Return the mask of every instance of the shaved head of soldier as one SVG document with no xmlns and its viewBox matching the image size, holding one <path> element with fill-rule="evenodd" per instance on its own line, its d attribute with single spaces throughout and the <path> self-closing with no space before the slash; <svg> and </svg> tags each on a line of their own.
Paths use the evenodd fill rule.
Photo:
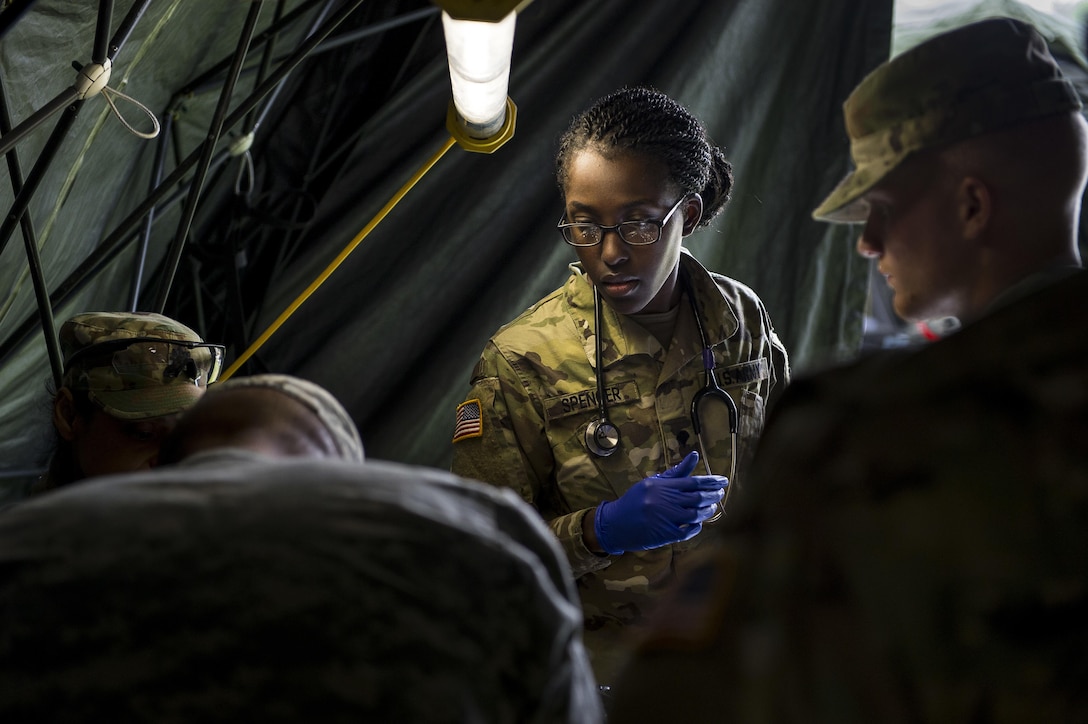
<svg viewBox="0 0 1088 724">
<path fill-rule="evenodd" d="M 273 457 L 339 458 L 360 463 L 363 458 L 362 442 L 349 415 L 335 398 L 322 388 L 305 380 L 285 375 L 258 375 L 233 379 L 212 387 L 207 395 L 184 415 L 163 446 L 159 464 L 173 463 L 195 454 L 219 448 L 242 448 Z"/>
</svg>

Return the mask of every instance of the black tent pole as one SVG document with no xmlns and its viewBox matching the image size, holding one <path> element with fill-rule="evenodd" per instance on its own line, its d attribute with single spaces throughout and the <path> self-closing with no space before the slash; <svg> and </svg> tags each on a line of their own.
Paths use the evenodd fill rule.
<svg viewBox="0 0 1088 724">
<path fill-rule="evenodd" d="M 112 20 L 113 0 L 99 0 L 99 8 L 91 58 L 93 63 L 104 64 L 109 57 L 108 52 L 110 28 Z"/>
<path fill-rule="evenodd" d="M 254 131 L 262 125 L 264 119 L 274 104 L 285 84 L 286 78 L 286 73 L 259 111 L 255 111 L 255 115 L 250 116 L 251 127 Z M 325 5 L 311 23 L 306 32 L 305 38 L 309 38 L 327 15 L 335 0 L 325 0 Z M 269 62 L 272 58 L 272 39 L 270 39 L 266 47 Z M 310 54 L 317 53 L 318 45 Z M 264 75 L 263 71 L 258 80 L 263 80 Z"/>
<path fill-rule="evenodd" d="M 0 155 L 6 154 L 10 150 L 25 136 L 58 112 L 65 108 L 71 103 L 78 99 L 79 92 L 73 85 L 60 92 L 56 97 L 33 113 L 0 139 Z"/>
<path fill-rule="evenodd" d="M 156 209 L 153 205 L 147 212 L 144 222 L 134 268 L 129 305 L 129 311 L 137 311 L 139 298 L 151 233 L 155 219 Z M 162 126 L 154 157 L 149 193 L 153 193 L 162 180 L 166 157 L 173 125 L 173 112 L 167 112 L 162 120 Z"/>
<path fill-rule="evenodd" d="M 152 0 L 142 0 L 133 5 L 108 43 L 107 56 L 112 61 L 123 47 Z M 129 310 L 136 311 L 139 292 L 145 264 L 148 241 L 154 220 L 154 208 L 148 214 L 135 264 Z M 169 141 L 170 115 L 164 119 L 156 149 L 151 184 L 152 190 L 162 177 L 162 170 L 165 164 L 165 151 Z"/>
<path fill-rule="evenodd" d="M 310 55 L 321 54 L 370 36 L 426 18 L 440 12 L 440 8 L 435 7 L 408 12 L 403 15 L 358 29 L 321 42 L 312 49 Z M 202 93 L 218 85 L 217 75 L 221 72 L 227 61 L 223 61 L 203 73 L 175 94 L 176 97 Z M 254 47 L 259 42 L 266 42 L 271 32 L 267 30 L 254 40 Z M 335 4 L 335 0 L 318 0 L 331 4 Z M 281 61 L 277 58 L 277 62 L 288 62 L 288 57 Z M 251 71 L 248 69 L 243 71 L 243 75 Z M 298 15 L 298 8 L 292 13 Z"/>
<path fill-rule="evenodd" d="M 267 42 L 309 10 L 330 0 L 310 0 L 309 2 L 299 6 L 272 24 L 253 39 L 252 46 L 257 47 Z M 230 65 L 230 58 L 225 58 L 214 65 L 189 82 L 173 96 L 176 98 L 201 92 L 203 88 L 218 86 L 221 82 L 217 77 Z M 337 22 L 323 34 L 326 35 L 341 22 Z"/>
<path fill-rule="evenodd" d="M 137 208 L 121 221 L 115 229 L 69 277 L 53 295 L 68 295 L 74 287 L 82 283 L 82 278 L 96 272 L 111 261 L 121 249 L 116 248 L 120 243 L 128 240 L 127 234 L 140 218 L 151 212 L 170 187 L 180 183 L 182 178 L 196 162 L 203 149 L 203 144 L 177 163 L 174 169 Z M 258 85 L 247 98 L 241 101 L 235 111 L 228 116 L 223 125 L 227 128 L 233 127 L 250 113 L 268 94 L 279 86 L 284 78 L 322 42 L 363 0 L 353 0 L 347 7 L 343 7 L 325 26 L 311 36 L 292 53 L 275 72 Z M 6 353 L 7 345 L 0 345 L 0 360 Z"/>
<path fill-rule="evenodd" d="M 15 199 L 9 214 L 0 230 L 0 252 L 5 247 L 17 221 L 21 227 L 28 264 L 37 303 L 38 313 L 55 385 L 59 387 L 62 381 L 63 367 L 52 307 L 38 249 L 32 220 L 26 212 L 33 195 L 49 167 L 67 132 L 74 122 L 84 101 L 73 86 L 63 92 L 23 124 L 21 132 L 12 139 L 10 115 L 6 100 L 6 92 L 0 82 L 0 132 L 4 137 L 10 177 Z M 73 101 L 58 123 L 39 156 L 27 184 L 23 184 L 22 173 L 15 145 L 20 138 L 69 102 Z M 112 18 L 113 0 L 102 0 L 99 4 L 92 60 L 97 63 L 105 63 L 108 50 L 118 51 L 150 0 L 144 0 L 130 10 L 120 41 L 111 44 L 107 39 Z"/>
<path fill-rule="evenodd" d="M 118 229 L 83 262 L 76 270 L 72 272 L 50 296 L 50 300 L 54 308 L 61 304 L 90 281 L 92 277 L 109 263 L 136 238 L 132 228 L 148 211 L 147 206 L 153 206 L 170 191 L 172 185 L 178 180 L 173 173 L 157 188 L 154 196 L 146 199 L 143 205 L 129 216 Z M 23 321 L 0 345 L 0 365 L 13 352 L 18 345 L 32 330 L 35 325 L 36 316 L 32 315 Z M 173 194 L 164 207 L 177 203 L 184 191 L 175 189 Z M 213 166 L 226 160 L 229 154 L 223 150 L 213 162 Z M 179 178 L 195 161 L 195 153 L 182 168 L 183 172 L 175 174 Z"/>
<path fill-rule="evenodd" d="M 44 176 L 69 130 L 74 122 L 84 101 L 76 99 L 61 116 L 38 157 L 24 185 L 15 198 L 8 214 L 0 225 L 0 251 L 2 251 L 25 212 L 33 195 Z"/>
<path fill-rule="evenodd" d="M 221 135 L 235 85 L 245 60 L 263 5 L 263 0 L 256 0 L 251 3 L 229 71 L 220 93 L 219 98 L 200 156 L 197 168 L 189 185 L 189 192 L 175 236 L 168 250 L 162 277 L 153 308 L 160 313 L 164 311 L 196 210 L 214 149 Z"/>
<path fill-rule="evenodd" d="M 278 35 L 272 33 L 264 45 L 257 73 L 257 83 L 259 84 L 267 75 L 273 59 L 274 45 Z M 255 106 L 246 117 L 243 128 L 247 133 L 251 132 L 255 125 L 256 118 L 258 114 Z M 285 0 L 277 0 L 277 4 L 273 19 L 273 25 L 282 18 Z M 283 83 L 269 96 L 266 107 L 274 102 Z"/>
<path fill-rule="evenodd" d="M 174 185 L 178 184 L 195 162 L 199 154 L 199 148 L 181 162 L 167 177 L 151 196 L 119 223 L 115 229 L 61 284 L 50 296 L 55 307 L 86 282 L 88 277 L 112 261 L 131 239 L 130 232 L 143 217 Z M 257 87 L 224 122 L 224 127 L 233 127 L 293 69 L 365 0 L 350 0 L 317 32 L 288 57 L 275 73 Z M 0 364 L 25 337 L 34 325 L 34 318 L 26 320 L 0 344 Z"/>
<path fill-rule="evenodd" d="M 7 5 L 0 13 L 0 38 L 2 38 L 15 24 L 19 18 L 36 0 L 11 0 Z"/>
<path fill-rule="evenodd" d="M 28 263 L 38 307 L 40 320 L 53 376 L 54 383 L 57 388 L 61 386 L 63 367 L 52 308 L 49 301 L 48 291 L 41 262 L 31 216 L 23 213 L 20 220 Z M 6 156 L 12 189 L 15 196 L 19 195 L 23 186 L 23 178 L 17 150 L 13 148 Z M 0 77 L 0 134 L 6 134 L 11 128 L 10 114 L 7 102 L 7 96 L 2 77 Z"/>
<path fill-rule="evenodd" d="M 6 245 L 17 224 L 21 223 L 30 201 L 79 113 L 84 101 L 80 99 L 73 102 L 59 119 L 41 151 L 23 186 L 16 195 L 10 211 L 0 227 L 0 248 Z M 19 329 L 19 340 L 24 337 L 34 328 L 36 319 L 40 322 L 42 331 L 47 337 L 47 348 L 50 352 L 51 364 L 58 364 L 52 360 L 55 355 L 59 359 L 59 349 L 54 349 L 56 334 L 53 321 L 45 322 L 52 319 L 52 302 L 46 293 L 45 298 L 38 297 L 38 313 L 30 316 Z M 28 244 L 28 262 L 31 268 L 31 273 L 41 280 L 43 292 L 47 292 L 39 261 L 35 263 L 37 256 L 36 244 Z M 36 294 L 38 291 L 38 279 L 34 284 Z M 33 245 L 33 253 L 29 250 Z"/>
<path fill-rule="evenodd" d="M 132 6 L 110 40 L 106 55 L 112 61 L 118 54 L 130 36 L 132 31 L 143 15 L 152 0 L 141 0 Z"/>
<path fill-rule="evenodd" d="M 292 241 L 292 237 L 297 237 L 303 235 L 303 229 L 295 233 L 289 230 L 284 233 L 285 242 L 281 244 L 272 268 L 272 275 L 276 274 L 283 264 Z M 315 150 L 323 148 L 325 138 L 334 119 L 331 115 L 324 114 L 322 122 L 316 135 L 312 146 Z M 312 175 L 316 162 L 315 155 L 310 155 L 305 173 L 301 174 L 302 188 L 306 188 Z M 295 201 L 288 218 L 296 219 L 302 211 L 303 203 L 300 199 Z M 257 126 L 261 125 L 272 107 L 271 102 L 265 105 L 257 121 Z M 337 84 L 334 97 L 339 97 L 344 84 Z M 257 303 L 255 311 L 259 311 L 261 303 Z M 330 41 L 327 41 L 317 48 L 323 47 Z"/>
<path fill-rule="evenodd" d="M 436 5 L 409 12 L 399 16 L 341 35 L 324 42 L 315 50 L 315 54 L 327 52 L 347 44 L 354 43 L 361 39 L 419 20 L 427 18 L 440 12 L 441 8 Z"/>
<path fill-rule="evenodd" d="M 230 256 L 225 264 L 227 277 L 229 281 L 229 291 L 224 302 L 224 307 L 233 307 L 233 313 L 227 312 L 227 319 L 233 321 L 236 349 L 244 349 L 250 344 L 247 334 L 246 313 L 242 292 L 242 259 L 236 250 Z M 264 43 L 260 63 L 257 70 L 257 85 L 266 78 L 274 58 L 274 45 L 279 36 L 278 32 L 266 34 L 267 39 Z M 243 123 L 243 136 L 255 136 L 264 113 L 255 105 L 247 115 Z M 306 31 L 308 37 L 327 15 L 332 0 L 328 0 L 317 16 L 310 23 Z M 270 107 L 275 103 L 286 80 L 286 76 L 268 96 L 263 103 L 264 110 Z M 277 4 L 271 25 L 277 26 L 282 18 L 285 0 L 277 0 Z M 236 181 L 235 194 L 248 210 L 249 206 L 249 191 L 241 195 L 239 185 Z M 202 310 L 201 292 L 198 280 L 194 279 L 195 289 L 194 303 Z M 245 168 L 243 161 L 238 171 L 240 180 Z M 195 264 L 191 268 L 195 274 Z"/>
</svg>

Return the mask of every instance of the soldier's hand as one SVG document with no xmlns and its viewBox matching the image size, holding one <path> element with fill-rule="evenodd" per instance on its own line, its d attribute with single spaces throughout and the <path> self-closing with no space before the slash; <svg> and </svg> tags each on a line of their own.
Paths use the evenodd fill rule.
<svg viewBox="0 0 1088 724">
<path fill-rule="evenodd" d="M 602 502 L 597 508 L 594 520 L 594 532 L 602 549 L 612 555 L 634 550 L 647 550 L 694 537 L 701 531 L 702 523 L 714 514 L 716 504 L 722 499 L 728 480 L 722 475 L 691 476 L 699 458 L 697 452 L 692 452 L 679 464 L 659 474 L 639 481 L 617 500 Z"/>
</svg>

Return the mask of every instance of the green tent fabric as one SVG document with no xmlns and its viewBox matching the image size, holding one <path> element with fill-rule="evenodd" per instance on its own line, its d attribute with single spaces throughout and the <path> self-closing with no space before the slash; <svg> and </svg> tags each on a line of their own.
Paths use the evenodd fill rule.
<svg viewBox="0 0 1088 724">
<path fill-rule="evenodd" d="M 731 154 L 737 179 L 732 204 L 714 226 L 693 237 L 687 246 L 707 265 L 751 285 L 763 298 L 798 367 L 853 354 L 859 341 L 868 265 L 854 253 L 850 230 L 813 222 L 808 213 L 848 168 L 839 105 L 863 72 L 887 55 L 890 7 L 857 3 L 826 4 L 803 10 L 784 3 L 703 3 L 674 6 L 604 2 L 546 15 L 551 6 L 529 6 L 523 44 L 516 52 L 510 95 L 518 106 L 518 128 L 511 142 L 490 156 L 455 150 L 444 158 L 350 258 L 263 348 L 263 364 L 289 368 L 330 387 L 359 417 L 369 454 L 442 466 L 448 463 L 454 410 L 467 390 L 470 371 L 489 334 L 563 281 L 574 255 L 552 228 L 562 212 L 552 162 L 557 140 L 572 115 L 601 94 L 625 84 L 650 83 L 689 104 Z M 409 140 L 412 157 L 388 148 L 388 137 L 410 117 L 439 115 L 446 98 L 442 67 L 420 79 L 408 110 L 392 109 L 368 123 L 338 186 L 346 190 L 317 211 L 318 224 L 327 219 L 332 235 L 347 241 L 441 143 L 445 134 L 433 124 Z M 323 267 L 311 256 L 289 269 L 279 295 L 269 292 L 259 329 L 263 329 Z M 352 189 L 373 187 L 376 191 L 356 201 Z M 591 62 L 593 74 L 579 72 Z"/>
<path fill-rule="evenodd" d="M 518 108 L 514 138 L 492 154 L 448 151 L 313 295 L 261 347 L 241 372 L 272 371 L 299 375 L 331 389 L 358 422 L 370 457 L 446 467 L 454 414 L 479 351 L 492 331 L 562 282 L 574 255 L 553 229 L 562 209 L 552 170 L 556 143 L 571 116 L 605 93 L 625 85 L 653 84 L 691 107 L 730 154 L 737 180 L 732 202 L 712 226 L 691 237 L 687 246 L 706 265 L 752 286 L 764 300 L 798 372 L 855 355 L 860 339 L 870 265 L 853 252 L 854 229 L 817 223 L 808 214 L 849 168 L 840 104 L 862 75 L 889 56 L 892 1 L 830 0 L 819 4 L 772 0 L 661 3 L 650 0 L 534 0 L 519 14 L 509 95 Z M 226 128 L 218 147 L 225 159 L 209 171 L 164 311 L 229 347 L 228 362 L 246 350 L 446 142 L 445 116 L 450 92 L 440 25 L 430 3 L 420 1 L 361 4 L 330 37 L 345 41 L 298 64 L 263 113 L 248 154 L 232 156 L 222 151 L 248 129 Z M 149 193 L 156 145 L 131 136 L 99 99 L 89 99 L 30 207 L 51 291 L 62 290 Z M 157 113 L 172 136 L 165 174 L 200 147 L 218 98 L 210 68 L 231 58 L 251 4 L 151 4 L 117 59 L 114 78 L 128 78 L 122 89 Z M 25 333 L 36 309 L 18 231 L 0 257 L 0 364 L 0 462 L 14 488 L 21 472 L 40 465 L 48 448 L 48 361 L 40 328 Z M 3 37 L 0 68 L 16 124 L 71 80 L 57 67 L 87 54 L 94 32 L 94 10 L 59 1 L 38 0 Z M 76 311 L 129 306 L 138 244 L 127 244 L 54 307 L 57 322 Z M 182 215 L 184 189 L 156 211 L 137 308 L 151 310 L 161 289 L 165 257 Z M 266 55 L 272 69 L 343 3 L 285 2 L 275 9 L 300 15 Z M 239 103 L 259 81 L 266 45 L 255 44 L 232 98 Z M 26 173 L 49 131 L 45 128 L 17 146 Z M 9 207 L 13 193 L 5 184 L 0 202 Z M 257 35 L 274 20 L 270 6 Z"/>
</svg>

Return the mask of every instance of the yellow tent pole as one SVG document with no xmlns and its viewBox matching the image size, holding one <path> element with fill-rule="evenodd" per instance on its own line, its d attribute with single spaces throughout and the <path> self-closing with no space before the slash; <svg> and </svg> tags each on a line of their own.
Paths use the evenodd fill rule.
<svg viewBox="0 0 1088 724">
<path fill-rule="evenodd" d="M 250 346 L 247 350 L 230 365 L 220 377 L 220 381 L 228 379 L 235 373 L 324 282 L 415 185 L 441 158 L 456 143 L 456 139 L 451 136 L 439 151 L 416 172 L 413 176 L 386 204 L 326 268 L 279 316 Z"/>
</svg>

